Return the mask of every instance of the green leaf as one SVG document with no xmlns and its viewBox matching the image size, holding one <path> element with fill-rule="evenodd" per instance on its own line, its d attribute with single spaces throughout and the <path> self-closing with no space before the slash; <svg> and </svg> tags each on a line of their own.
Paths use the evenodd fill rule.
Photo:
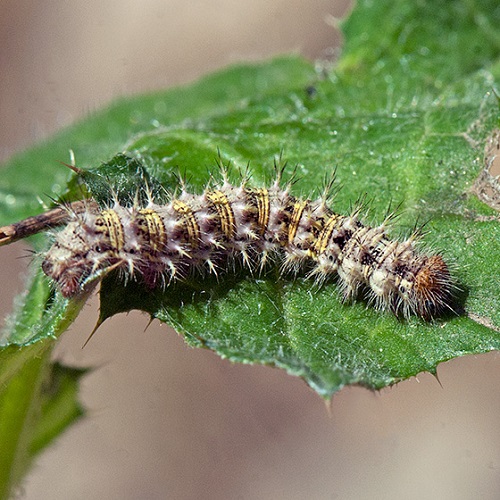
<svg viewBox="0 0 500 500">
<path fill-rule="evenodd" d="M 40 414 L 32 433 L 30 447 L 30 453 L 33 457 L 49 444 L 64 430 L 71 424 L 85 414 L 78 402 L 79 383 L 82 376 L 86 374 L 88 370 L 71 368 L 56 363 L 51 365 L 51 370 L 42 387 L 39 404 Z"/>
<path fill-rule="evenodd" d="M 76 399 L 79 381 L 83 371 L 66 368 L 56 364 L 50 365 L 50 342 L 46 340 L 23 348 L 23 354 L 19 357 L 19 349 L 11 346 L 3 350 L 0 356 L 2 371 L 2 379 L 0 385 L 0 440 L 2 452 L 0 454 L 0 498 L 7 498 L 10 491 L 19 484 L 36 454 L 49 444 L 69 425 L 82 415 L 82 411 Z M 20 365 L 23 357 L 22 364 L 12 371 L 12 360 L 16 360 Z M 6 376 L 5 364 L 10 373 Z"/>
<path fill-rule="evenodd" d="M 0 338 L 0 344 L 5 346 L 0 351 L 0 450 L 0 498 L 7 497 L 9 491 L 19 483 L 35 455 L 61 433 L 65 428 L 83 414 L 76 398 L 79 380 L 84 371 L 66 368 L 56 364 L 51 364 L 50 359 L 56 337 L 66 330 L 84 303 L 83 299 L 70 304 L 55 300 L 46 279 L 39 272 L 35 277 L 28 292 L 18 303 L 16 313 L 7 321 L 8 325 L 4 333 L 10 336 Z"/>
<path fill-rule="evenodd" d="M 210 179 L 210 156 L 214 150 L 237 171 L 250 162 L 252 181 L 259 186 L 271 182 L 270 159 L 282 150 L 289 163 L 296 164 L 300 179 L 295 185 L 296 193 L 309 194 L 316 191 L 335 163 L 342 188 L 334 201 L 336 210 L 348 213 L 352 201 L 369 192 L 372 218 L 382 220 L 390 200 L 403 203 L 402 230 L 411 228 L 417 219 L 429 220 L 427 242 L 456 264 L 457 280 L 467 296 L 466 314 L 431 323 L 416 319 L 404 322 L 366 307 L 364 303 L 341 304 L 334 282 L 318 290 L 314 284 L 301 279 L 291 282 L 275 272 L 257 279 L 246 275 L 225 277 L 218 281 L 192 279 L 152 294 L 135 283 L 120 284 L 115 276 L 105 279 L 101 291 L 101 322 L 116 313 L 138 308 L 177 328 L 191 345 L 209 348 L 236 362 L 272 364 L 302 377 L 326 398 L 345 384 L 358 383 L 377 389 L 425 370 L 435 373 L 438 362 L 469 353 L 485 352 L 500 347 L 500 317 L 498 277 L 500 273 L 500 227 L 493 211 L 479 203 L 469 191 L 482 166 L 479 162 L 487 135 L 498 126 L 498 99 L 491 93 L 500 46 L 485 45 L 482 36 L 486 18 L 477 15 L 480 2 L 471 12 L 468 5 L 443 3 L 437 18 L 431 5 L 398 7 L 382 2 L 361 4 L 346 24 L 347 49 L 337 68 L 326 81 L 314 81 L 315 92 L 301 86 L 284 95 L 272 95 L 251 100 L 243 110 L 208 117 L 195 122 L 143 134 L 128 144 L 127 153 L 144 163 L 147 171 L 166 187 L 176 188 L 175 172 L 179 164 L 188 172 L 194 190 L 199 192 Z M 93 171 L 112 180 L 123 157 L 119 156 Z M 383 15 L 390 20 L 387 32 L 368 33 L 369 20 Z M 460 34 L 463 51 L 450 50 L 449 41 Z M 484 64 L 490 60 L 490 72 L 477 65 L 477 58 Z M 366 33 L 366 43 L 359 43 L 359 32 Z M 380 47 L 374 62 L 372 46 Z"/>
<path fill-rule="evenodd" d="M 455 263 L 457 280 L 463 288 L 466 314 L 430 323 L 414 318 L 405 322 L 367 307 L 365 303 L 342 304 L 334 282 L 319 288 L 302 276 L 290 281 L 275 269 L 255 278 L 244 273 L 230 273 L 219 281 L 198 277 L 151 293 L 135 283 L 122 284 L 115 275 L 106 278 L 101 289 L 101 321 L 119 312 L 138 308 L 176 327 L 191 345 L 209 348 L 234 361 L 275 365 L 303 378 L 326 399 L 346 384 L 356 383 L 377 389 L 425 370 L 435 373 L 437 364 L 453 357 L 500 348 L 500 226 L 497 212 L 477 199 L 471 187 L 483 168 L 484 141 L 499 127 L 499 105 L 495 92 L 500 72 L 500 40 L 496 29 L 500 22 L 500 8 L 495 0 L 465 0 L 459 1 L 361 0 L 344 26 L 345 50 L 333 70 L 315 71 L 311 65 L 298 58 L 283 58 L 260 65 L 233 67 L 188 87 L 118 102 L 107 110 L 59 134 L 55 139 L 9 161 L 0 182 L 0 223 L 8 223 L 40 211 L 35 196 L 46 194 L 74 199 L 82 195 L 71 173 L 56 163 L 74 150 L 78 167 L 90 169 L 83 177 L 87 189 L 103 202 L 108 195 L 102 184 L 110 183 L 123 197 L 134 196 L 138 178 L 174 190 L 178 171 L 185 172 L 194 191 L 199 192 L 209 180 L 217 157 L 231 163 L 230 174 L 237 183 L 237 170 L 249 166 L 254 185 L 263 185 L 273 181 L 273 161 L 282 157 L 297 168 L 299 180 L 294 186 L 296 195 L 316 196 L 324 180 L 336 167 L 339 190 L 333 209 L 347 214 L 355 201 L 368 192 L 370 200 L 370 221 L 381 222 L 390 202 L 403 204 L 395 236 L 409 232 L 417 220 L 428 221 L 425 243 Z M 33 344 L 14 353 L 11 345 L 1 354 L 12 374 L 26 364 L 38 346 L 50 344 L 81 306 L 43 288 L 43 277 L 38 277 L 3 337 L 6 344 Z M 38 248 L 47 248 L 48 242 L 42 236 L 35 241 Z M 34 329 L 22 328 L 26 320 Z"/>
</svg>

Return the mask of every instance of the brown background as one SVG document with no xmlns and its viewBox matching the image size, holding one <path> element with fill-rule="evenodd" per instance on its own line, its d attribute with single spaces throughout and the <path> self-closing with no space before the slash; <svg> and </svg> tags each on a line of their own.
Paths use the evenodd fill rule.
<svg viewBox="0 0 500 500">
<path fill-rule="evenodd" d="M 455 360 L 439 367 L 440 383 L 427 373 L 376 394 L 358 387 L 346 388 L 334 397 L 330 410 L 302 381 L 271 368 L 232 365 L 208 351 L 188 349 L 176 334 L 156 321 L 145 331 L 149 319 L 138 313 L 116 317 L 106 323 L 86 348 L 81 349 L 97 315 L 95 298 L 59 344 L 56 357 L 75 365 L 97 367 L 83 382 L 81 400 L 89 410 L 88 417 L 66 432 L 39 460 L 23 485 L 22 493 L 29 499 L 133 499 L 137 498 L 214 499 L 306 499 L 401 499 L 494 499 L 500 494 L 500 366 L 498 353 Z M 345 13 L 344 2 L 322 0 L 186 1 L 176 0 L 121 1 L 3 0 L 0 5 L 0 157 L 6 157 L 121 95 L 180 84 L 235 61 L 265 59 L 273 54 L 295 51 L 314 59 L 339 42 L 331 17 Z M 2 250 L 0 316 L 10 311 L 14 294 L 21 290 L 28 262 L 17 258 L 26 246 L 22 242 Z"/>
</svg>

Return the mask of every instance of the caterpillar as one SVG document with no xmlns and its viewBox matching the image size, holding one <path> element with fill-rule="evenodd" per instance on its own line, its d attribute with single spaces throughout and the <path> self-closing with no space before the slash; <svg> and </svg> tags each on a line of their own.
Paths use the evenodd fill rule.
<svg viewBox="0 0 500 500">
<path fill-rule="evenodd" d="M 238 262 L 253 273 L 262 271 L 269 262 L 277 262 L 284 274 L 301 272 L 318 283 L 334 277 L 338 283 L 344 300 L 352 300 L 362 295 L 379 310 L 391 310 L 396 316 L 407 318 L 413 315 L 429 320 L 453 310 L 453 291 L 455 286 L 448 266 L 440 254 L 427 255 L 418 249 L 419 231 L 402 241 L 389 238 L 385 230 L 390 216 L 380 226 L 372 227 L 363 223 L 359 209 L 348 215 L 341 215 L 330 209 L 328 193 L 314 201 L 291 195 L 291 182 L 282 188 L 279 173 L 270 187 L 249 187 L 246 179 L 239 185 L 232 185 L 226 178 L 217 186 L 208 187 L 200 194 L 189 193 L 184 183 L 179 194 L 160 204 L 150 195 L 144 204 L 137 200 L 128 205 L 115 201 L 102 209 L 93 199 L 75 202 L 17 224 L 0 229 L 0 241 L 14 238 L 16 233 L 21 237 L 52 225 L 67 224 L 55 237 L 55 242 L 43 256 L 42 269 L 66 298 L 75 297 L 98 282 L 112 270 L 121 270 L 127 277 L 141 280 L 147 288 L 166 287 L 174 280 L 184 280 L 193 273 L 218 275 L 232 268 L 231 263 Z"/>
</svg>

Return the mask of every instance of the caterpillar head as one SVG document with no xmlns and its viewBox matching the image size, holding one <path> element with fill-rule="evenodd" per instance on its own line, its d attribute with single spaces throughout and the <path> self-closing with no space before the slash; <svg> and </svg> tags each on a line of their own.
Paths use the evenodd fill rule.
<svg viewBox="0 0 500 500">
<path fill-rule="evenodd" d="M 449 268 L 440 255 L 434 255 L 425 259 L 423 264 L 415 276 L 414 291 L 416 298 L 416 312 L 425 319 L 429 319 L 443 314 L 447 309 L 451 310 L 452 292 L 453 286 Z"/>
</svg>

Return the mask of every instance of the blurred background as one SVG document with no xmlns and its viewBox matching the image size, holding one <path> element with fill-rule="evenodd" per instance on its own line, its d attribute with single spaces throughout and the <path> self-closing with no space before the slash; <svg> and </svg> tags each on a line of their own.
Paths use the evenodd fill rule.
<svg viewBox="0 0 500 500">
<path fill-rule="evenodd" d="M 55 357 L 73 366 L 95 367 L 82 383 L 81 400 L 89 415 L 70 429 L 39 458 L 23 485 L 19 496 L 30 499 L 282 499 L 464 499 L 500 497 L 500 355 L 496 353 L 454 360 L 438 367 L 439 381 L 427 373 L 377 393 L 353 386 L 339 392 L 329 407 L 300 380 L 270 367 L 232 365 L 206 350 L 189 349 L 175 332 L 137 312 L 107 320 L 85 349 L 81 349 L 97 318 L 97 302 L 94 297 L 59 345 Z M 329 54 L 342 43 L 334 21 L 350 8 L 344 0 L 254 0 L 248 3 L 235 0 L 123 0 L 119 1 L 3 0 L 0 4 L 0 151 L 1 160 L 99 108 L 119 96 L 178 85 L 235 62 L 262 60 L 281 53 L 300 53 L 312 60 Z M 27 246 L 22 242 L 2 249 L 0 314 L 3 318 L 10 310 L 14 295 L 22 290 L 29 262 L 18 258 Z"/>
</svg>

